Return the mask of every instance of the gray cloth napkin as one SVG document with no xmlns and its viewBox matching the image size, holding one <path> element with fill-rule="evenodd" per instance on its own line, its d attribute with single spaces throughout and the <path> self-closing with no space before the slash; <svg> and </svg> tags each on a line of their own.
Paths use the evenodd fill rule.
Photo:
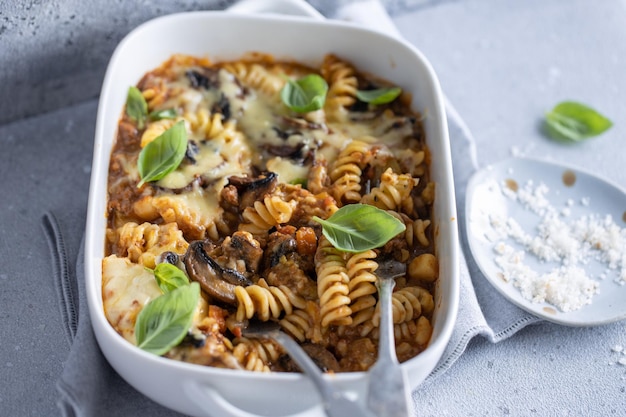
<svg viewBox="0 0 626 417">
<path fill-rule="evenodd" d="M 99 349 L 92 329 L 85 296 L 83 246 L 67 245 L 69 235 L 75 238 L 83 232 L 76 229 L 76 224 L 85 225 L 84 213 L 72 214 L 72 222 L 59 221 L 60 215 L 46 213 L 43 218 L 43 228 L 49 243 L 61 314 L 66 326 L 67 337 L 71 344 L 71 350 L 57 385 L 60 395 L 58 404 L 64 417 L 132 416 L 147 415 L 156 417 L 180 415 L 157 404 L 132 388 L 111 368 Z M 417 390 L 426 389 L 459 358 L 473 337 L 480 335 L 495 343 L 505 339 L 527 325 L 540 320 L 508 302 L 488 283 L 469 255 L 461 260 L 460 271 L 460 306 L 456 325 L 450 341 L 440 361 L 425 383 Z M 465 191 L 468 179 L 477 168 L 474 141 L 463 121 L 450 104 L 446 103 L 455 180 L 462 253 L 469 254 L 464 232 L 464 221 Z M 360 23 L 391 33 L 397 33 L 384 9 L 377 0 L 367 0 L 356 2 L 344 2 L 344 6 L 333 10 L 332 16 Z"/>
</svg>

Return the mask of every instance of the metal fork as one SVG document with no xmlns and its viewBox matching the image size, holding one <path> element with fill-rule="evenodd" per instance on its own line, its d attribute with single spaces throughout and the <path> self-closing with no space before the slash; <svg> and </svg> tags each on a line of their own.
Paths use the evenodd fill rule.
<svg viewBox="0 0 626 417">
<path fill-rule="evenodd" d="M 283 347 L 288 353 L 294 361 L 313 382 L 322 398 L 324 409 L 328 417 L 344 417 L 351 416 L 376 417 L 373 413 L 360 403 L 351 400 L 346 397 L 344 393 L 331 384 L 323 377 L 323 373 L 297 342 L 296 342 L 288 335 L 280 330 L 280 325 L 275 322 L 267 321 L 269 322 L 256 322 L 252 323 L 242 332 L 244 336 L 258 338 L 268 338 L 272 339 Z"/>
<path fill-rule="evenodd" d="M 392 311 L 392 292 L 395 285 L 395 279 L 405 274 L 407 265 L 394 261 L 380 262 L 376 272 L 378 279 L 376 285 L 378 289 L 380 306 L 380 326 L 379 349 L 377 362 L 371 367 L 368 373 L 369 380 L 368 385 L 367 405 L 377 416 L 394 417 L 408 417 L 412 407 L 407 374 L 398 362 L 395 349 L 395 344 Z"/>
</svg>

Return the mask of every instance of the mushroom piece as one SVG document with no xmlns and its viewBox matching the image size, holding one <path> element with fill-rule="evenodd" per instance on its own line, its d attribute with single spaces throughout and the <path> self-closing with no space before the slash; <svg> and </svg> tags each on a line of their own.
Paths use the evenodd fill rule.
<svg viewBox="0 0 626 417">
<path fill-rule="evenodd" d="M 200 67 L 202 68 L 188 70 L 185 74 L 189 81 L 192 87 L 198 89 L 202 88 L 205 89 L 215 89 L 219 87 L 219 79 L 218 74 L 219 70 L 214 68 Z"/>
<path fill-rule="evenodd" d="M 302 348 L 319 368 L 324 372 L 327 372 L 331 371 L 336 372 L 340 371 L 340 367 L 339 363 L 333 354 L 323 346 L 311 343 L 306 343 L 301 345 Z M 301 371 L 297 364 L 287 355 L 280 357 L 280 363 L 286 372 L 301 372 Z"/>
<path fill-rule="evenodd" d="M 273 172 L 268 172 L 256 178 L 233 176 L 229 177 L 229 182 L 227 187 L 232 186 L 236 188 L 239 198 L 239 210 L 242 210 L 253 205 L 255 201 L 261 200 L 265 195 L 274 191 L 277 184 L 278 175 Z"/>
<path fill-rule="evenodd" d="M 157 265 L 163 263 L 168 263 L 175 266 L 184 271 L 185 267 L 181 258 L 177 253 L 171 251 L 167 251 L 162 253 L 156 257 L 155 262 Z"/>
<path fill-rule="evenodd" d="M 257 240 L 255 240 L 251 233 L 244 231 L 237 231 L 232 236 L 225 239 L 222 245 L 224 253 L 229 259 L 240 259 L 244 261 L 247 270 L 253 273 L 257 272 L 259 268 L 261 259 L 263 258 L 263 250 Z"/>
<path fill-rule="evenodd" d="M 208 255 L 205 249 L 205 242 L 201 241 L 197 241 L 190 244 L 184 257 L 184 263 L 188 274 L 191 279 L 198 282 L 203 290 L 212 297 L 229 304 L 236 304 L 235 291 L 235 286 L 248 286 L 252 284 L 244 275 L 232 269 L 224 268 Z"/>
<path fill-rule="evenodd" d="M 302 151 L 304 146 L 303 142 L 293 146 L 289 145 L 270 145 L 270 144 L 262 146 L 268 153 L 275 156 L 286 157 L 295 160 L 303 161 L 303 153 Z"/>
<path fill-rule="evenodd" d="M 265 252 L 268 263 L 265 267 L 272 267 L 276 265 L 280 262 L 281 257 L 293 252 L 297 252 L 297 241 L 293 235 L 278 232 L 274 232 L 269 237 Z"/>
<path fill-rule="evenodd" d="M 162 253 L 156 258 L 156 264 L 164 263 L 168 263 L 177 266 L 180 260 L 178 254 L 175 253 L 171 251 L 167 251 Z"/>
</svg>

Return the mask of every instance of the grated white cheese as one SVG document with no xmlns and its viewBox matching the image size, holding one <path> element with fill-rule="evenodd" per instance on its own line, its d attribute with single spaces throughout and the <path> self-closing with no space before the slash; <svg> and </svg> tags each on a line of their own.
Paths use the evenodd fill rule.
<svg viewBox="0 0 626 417">
<path fill-rule="evenodd" d="M 517 202 L 523 207 L 539 216 L 540 221 L 534 233 L 526 231 L 515 219 L 492 213 L 489 217 L 490 225 L 499 237 L 494 246 L 496 257 L 495 262 L 501 270 L 503 279 L 518 288 L 525 299 L 538 303 L 545 302 L 553 305 L 563 312 L 573 311 L 591 303 L 593 295 L 599 292 L 599 281 L 587 275 L 584 267 L 592 260 L 605 264 L 607 271 L 617 271 L 616 283 L 626 285 L 626 229 L 620 227 L 613 222 L 611 216 L 587 215 L 577 219 L 570 219 L 573 200 L 567 199 L 565 209 L 557 209 L 552 205 L 547 197 L 549 190 L 545 184 L 534 185 L 530 180 L 525 186 L 515 191 L 505 185 L 497 187 L 503 195 Z M 532 255 L 542 263 L 554 262 L 556 266 L 547 273 L 537 272 L 523 261 L 526 254 Z M 505 242 L 509 239 L 523 247 L 523 250 L 517 250 Z M 580 204 L 586 207 L 590 204 L 589 198 L 582 198 Z M 607 272 L 600 274 L 598 278 L 605 276 Z"/>
</svg>

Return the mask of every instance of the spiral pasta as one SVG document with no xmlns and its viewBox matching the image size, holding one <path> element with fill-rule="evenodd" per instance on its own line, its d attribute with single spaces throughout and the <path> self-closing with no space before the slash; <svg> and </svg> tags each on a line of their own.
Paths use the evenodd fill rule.
<svg viewBox="0 0 626 417">
<path fill-rule="evenodd" d="M 413 287 L 406 287 L 393 293 L 392 298 L 392 315 L 394 324 L 406 322 L 418 317 L 422 314 L 422 307 L 419 296 L 420 292 Z M 380 306 L 378 305 L 375 313 L 372 318 L 374 326 L 378 328 L 380 321 Z"/>
<path fill-rule="evenodd" d="M 413 231 L 413 235 L 415 236 L 416 240 L 420 245 L 425 247 L 429 246 L 430 242 L 426 234 L 426 228 L 432 224 L 430 220 L 417 219 L 413 223 L 412 227 Z"/>
<path fill-rule="evenodd" d="M 142 94 L 147 103 L 149 112 L 162 105 L 166 101 L 168 94 L 168 89 L 165 82 L 159 79 L 158 83 L 151 86 L 142 91 Z"/>
<path fill-rule="evenodd" d="M 239 225 L 239 230 L 243 231 L 247 231 L 255 235 L 260 235 L 264 234 L 273 227 L 279 224 L 288 222 L 296 205 L 296 201 L 285 201 L 278 196 L 266 196 L 263 201 L 255 201 L 253 207 L 248 207 L 243 211 L 242 216 L 245 221 Z"/>
<path fill-rule="evenodd" d="M 223 68 L 233 74 L 245 85 L 263 93 L 269 96 L 276 96 L 283 86 L 285 81 L 277 75 L 271 72 L 264 66 L 258 63 L 238 61 L 224 64 Z"/>
<path fill-rule="evenodd" d="M 331 245 L 327 239 L 322 236 L 319 241 L 318 249 L 315 255 L 319 303 L 320 304 L 321 326 L 325 328 L 332 324 L 337 325 L 347 325 L 352 323 L 349 294 L 349 279 L 346 268 L 346 264 L 342 253 Z"/>
<path fill-rule="evenodd" d="M 329 175 L 332 182 L 332 194 L 338 203 L 346 204 L 358 202 L 361 198 L 361 181 L 362 169 L 370 158 L 369 145 L 363 141 L 353 140 L 341 151 L 332 168 Z"/>
<path fill-rule="evenodd" d="M 394 338 L 397 344 L 401 343 L 403 341 L 412 341 L 421 346 L 425 345 L 428 341 L 432 332 L 432 326 L 429 319 L 424 316 L 421 316 L 416 319 L 394 324 Z M 380 336 L 380 331 L 378 327 L 373 329 L 369 336 L 377 340 Z"/>
<path fill-rule="evenodd" d="M 298 340 L 298 341 L 303 342 L 307 339 L 307 334 L 311 331 L 312 325 L 312 318 L 306 310 L 302 309 L 297 309 L 292 312 L 285 315 L 279 322 L 283 330 L 284 330 Z"/>
<path fill-rule="evenodd" d="M 244 287 L 239 285 L 235 289 L 235 294 L 238 304 L 236 315 L 236 320 L 241 321 L 255 317 L 262 321 L 266 321 L 272 318 L 276 319 L 280 317 L 284 311 L 288 315 L 292 313 L 294 306 L 298 308 L 304 308 L 305 304 L 305 300 L 287 287 L 283 285 L 277 287 L 268 285 L 265 279 L 261 278 L 257 284 Z"/>
<path fill-rule="evenodd" d="M 358 80 L 354 68 L 348 63 L 333 55 L 327 55 L 320 69 L 322 75 L 329 84 L 329 88 L 324 109 L 327 114 L 330 118 L 341 118 L 345 112 L 345 108 L 349 107 L 355 103 L 356 99 L 356 92 L 358 89 Z"/>
<path fill-rule="evenodd" d="M 367 320 L 371 315 L 371 311 L 376 304 L 376 299 L 374 296 L 377 292 L 375 285 L 377 278 L 374 272 L 378 267 L 378 263 L 374 260 L 378 254 L 373 250 L 369 250 L 363 252 L 352 254 L 346 264 L 349 281 L 348 285 L 349 291 L 349 297 L 351 301 L 350 307 L 353 315 L 353 320 L 352 325 L 355 326 Z"/>
<path fill-rule="evenodd" d="M 245 370 L 261 372 L 269 372 L 271 362 L 278 360 L 282 351 L 275 343 L 270 340 L 250 339 L 242 337 L 235 340 L 233 351 L 233 355 L 243 366 Z"/>
<path fill-rule="evenodd" d="M 118 246 L 118 254 L 127 256 L 132 261 L 150 268 L 154 268 L 156 257 L 163 252 L 169 251 L 181 254 L 187 249 L 188 245 L 176 223 L 169 223 L 162 225 L 157 225 L 146 222 L 139 224 L 132 222 L 128 222 L 116 230 Z"/>
<path fill-rule="evenodd" d="M 141 146 L 142 148 L 162 134 L 176 123 L 176 120 L 170 119 L 164 119 L 149 123 L 146 128 L 142 135 L 141 140 Z"/>
<path fill-rule="evenodd" d="M 220 113 L 215 113 L 211 114 L 207 108 L 201 107 L 194 112 L 187 112 L 183 115 L 184 119 L 188 121 L 191 129 L 193 132 L 197 132 L 202 139 L 212 139 L 224 134 L 224 132 L 228 129 L 232 131 L 234 128 L 232 122 L 223 123 L 224 116 Z"/>
<path fill-rule="evenodd" d="M 398 208 L 405 207 L 410 203 L 411 199 L 409 198 L 412 190 L 415 185 L 415 180 L 408 174 L 395 174 L 392 169 L 388 168 L 381 176 L 380 185 L 374 188 L 361 199 L 361 203 L 373 205 L 384 210 L 398 210 Z"/>
</svg>

